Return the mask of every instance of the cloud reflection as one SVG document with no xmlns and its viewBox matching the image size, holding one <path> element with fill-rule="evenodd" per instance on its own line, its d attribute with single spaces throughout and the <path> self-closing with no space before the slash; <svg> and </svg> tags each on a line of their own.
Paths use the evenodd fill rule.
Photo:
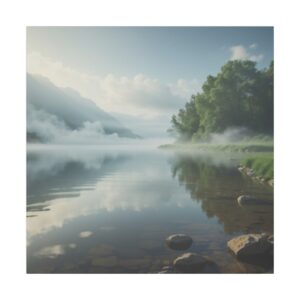
<svg viewBox="0 0 300 300">
<path fill-rule="evenodd" d="M 47 257 L 53 259 L 57 257 L 65 254 L 65 251 L 63 246 L 61 245 L 55 245 L 51 246 L 45 247 L 38 251 L 35 255 L 38 256 Z"/>
<path fill-rule="evenodd" d="M 186 195 L 183 187 L 178 186 L 177 182 L 172 177 L 169 166 L 164 156 L 155 154 L 142 154 L 132 153 L 131 156 L 122 159 L 117 155 L 113 158 L 102 158 L 102 164 L 99 164 L 97 169 L 96 164 L 89 168 L 91 164 L 91 157 L 87 156 L 88 163 L 85 163 L 84 155 L 81 156 L 82 163 L 77 163 L 76 167 L 70 168 L 70 159 L 63 160 L 59 155 L 58 160 L 54 163 L 54 159 L 50 160 L 50 164 L 55 166 L 56 173 L 53 180 L 53 168 L 49 168 L 49 178 L 47 175 L 46 168 L 43 168 L 43 188 L 39 190 L 39 195 L 38 199 L 46 193 L 49 193 L 49 184 L 52 190 L 56 188 L 58 184 L 63 184 L 67 181 L 74 189 L 84 185 L 89 177 L 94 181 L 94 188 L 87 190 L 83 189 L 76 197 L 68 198 L 63 196 L 55 199 L 44 201 L 43 205 L 50 209 L 47 211 L 35 211 L 36 217 L 27 219 L 27 235 L 29 240 L 39 234 L 46 233 L 55 228 L 61 228 L 67 222 L 79 217 L 110 212 L 130 210 L 138 212 L 150 208 L 158 209 L 163 205 L 176 205 L 181 207 L 190 204 L 186 199 Z M 45 167 L 47 156 L 39 157 L 34 161 L 29 163 L 39 162 Z M 101 161 L 101 154 L 97 155 L 93 159 Z M 154 162 L 151 164 L 145 162 L 146 159 Z M 35 180 L 40 182 L 40 175 Z M 34 170 L 39 169 L 35 166 Z M 33 188 L 32 193 L 36 192 Z"/>
<path fill-rule="evenodd" d="M 94 232 L 88 231 L 83 231 L 85 232 L 80 232 L 79 237 L 82 238 L 86 238 L 90 237 L 93 233 Z"/>
</svg>

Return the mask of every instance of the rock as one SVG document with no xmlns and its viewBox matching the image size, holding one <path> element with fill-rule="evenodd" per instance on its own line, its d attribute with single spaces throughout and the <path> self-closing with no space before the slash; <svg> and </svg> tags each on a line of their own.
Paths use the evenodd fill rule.
<svg viewBox="0 0 300 300">
<path fill-rule="evenodd" d="M 255 174 L 254 170 L 252 169 L 247 169 L 246 172 L 247 175 L 250 176 L 254 176 Z"/>
<path fill-rule="evenodd" d="M 274 180 L 272 179 L 268 181 L 268 184 L 273 187 L 274 185 Z"/>
<path fill-rule="evenodd" d="M 176 270 L 180 272 L 187 273 L 191 273 L 200 272 L 204 271 L 206 266 L 212 262 L 205 257 L 202 256 L 196 253 L 186 253 L 174 259 L 173 265 Z"/>
<path fill-rule="evenodd" d="M 170 272 L 168 271 L 163 270 L 157 273 L 160 274 L 167 274 L 172 273 L 174 272 Z"/>
<path fill-rule="evenodd" d="M 227 245 L 232 252 L 239 258 L 247 257 L 252 256 L 257 256 L 269 254 L 273 247 L 273 245 L 269 239 L 271 237 L 266 234 L 246 234 L 232 239 L 228 241 Z"/>
<path fill-rule="evenodd" d="M 246 167 L 241 166 L 237 168 L 239 169 L 238 170 L 241 172 L 243 172 L 245 168 Z"/>
<path fill-rule="evenodd" d="M 271 244 L 271 248 L 269 252 L 271 254 L 269 255 L 274 255 L 274 239 L 273 235 L 270 235 L 267 239 L 269 240 L 267 241 Z"/>
<path fill-rule="evenodd" d="M 174 271 L 173 267 L 169 266 L 166 266 L 162 268 L 160 272 L 158 272 L 159 274 L 174 273 Z"/>
<path fill-rule="evenodd" d="M 249 205 L 257 205 L 266 204 L 270 204 L 269 202 L 255 198 L 254 196 L 246 195 L 242 195 L 237 198 L 237 201 L 240 206 Z"/>
<path fill-rule="evenodd" d="M 167 243 L 168 247 L 174 250 L 183 250 L 187 249 L 191 246 L 193 241 L 192 238 L 187 235 L 183 234 L 176 234 L 169 236 L 166 240 L 166 245 Z"/>
<path fill-rule="evenodd" d="M 269 235 L 271 236 L 267 236 L 269 237 L 267 238 L 270 243 L 273 244 L 274 242 L 274 236 L 273 235 Z"/>
</svg>

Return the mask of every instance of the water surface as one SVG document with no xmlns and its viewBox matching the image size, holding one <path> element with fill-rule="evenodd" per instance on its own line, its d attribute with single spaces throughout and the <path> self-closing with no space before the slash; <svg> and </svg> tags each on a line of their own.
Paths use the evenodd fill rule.
<svg viewBox="0 0 300 300">
<path fill-rule="evenodd" d="M 184 233 L 190 235 L 194 241 L 192 247 L 188 250 L 209 256 L 218 264 L 220 273 L 230 273 L 269 272 L 272 268 L 272 262 L 255 262 L 247 263 L 236 260 L 228 251 L 226 244 L 229 239 L 244 233 L 273 232 L 273 205 L 267 205 L 240 207 L 235 199 L 241 194 L 250 194 L 273 203 L 273 189 L 269 186 L 254 182 L 240 173 L 237 169 L 240 154 L 194 153 L 176 153 L 153 149 L 122 148 L 118 150 L 107 147 L 103 148 L 95 147 L 38 147 L 28 148 L 27 157 L 27 272 L 32 273 L 158 273 L 163 266 L 172 264 L 173 259 L 185 251 L 173 251 L 165 245 L 165 238 L 174 233 Z"/>
</svg>

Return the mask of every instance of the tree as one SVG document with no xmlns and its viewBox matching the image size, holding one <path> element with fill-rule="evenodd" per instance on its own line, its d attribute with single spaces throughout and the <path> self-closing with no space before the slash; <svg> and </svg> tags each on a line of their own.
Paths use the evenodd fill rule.
<svg viewBox="0 0 300 300">
<path fill-rule="evenodd" d="M 171 120 L 172 124 L 172 130 L 178 133 L 179 135 L 180 140 L 189 140 L 192 136 L 192 134 L 198 130 L 199 124 L 199 115 L 198 115 L 196 110 L 195 101 L 196 97 L 192 94 L 191 100 L 185 104 L 185 108 L 184 109 L 180 109 L 178 115 L 173 115 Z"/>
<path fill-rule="evenodd" d="M 190 101 L 186 103 L 185 108 L 179 110 L 177 115 L 172 116 L 172 130 L 177 132 L 180 140 L 199 139 L 203 139 L 213 132 L 221 132 L 230 127 L 245 127 L 259 133 L 273 133 L 273 61 L 268 68 L 263 70 L 257 70 L 255 62 L 235 60 L 226 63 L 216 77 L 209 75 L 202 87 L 202 92 L 192 96 Z"/>
</svg>

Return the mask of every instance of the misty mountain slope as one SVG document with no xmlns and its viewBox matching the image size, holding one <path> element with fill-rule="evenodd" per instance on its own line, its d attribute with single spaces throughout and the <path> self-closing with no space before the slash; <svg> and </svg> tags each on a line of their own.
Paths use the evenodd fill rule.
<svg viewBox="0 0 300 300">
<path fill-rule="evenodd" d="M 69 88 L 60 88 L 51 83 L 47 78 L 40 76 L 27 74 L 27 132 L 28 140 L 39 140 L 43 142 L 47 142 L 55 135 L 54 130 L 58 129 L 64 132 L 68 131 L 76 131 L 84 129 L 87 127 L 105 135 L 116 134 L 120 137 L 135 138 L 139 137 L 126 128 L 116 119 L 98 107 L 95 103 L 88 99 L 84 98 L 77 92 Z M 45 125 L 49 125 L 47 129 Z M 45 137 L 45 131 L 47 136 Z"/>
</svg>

